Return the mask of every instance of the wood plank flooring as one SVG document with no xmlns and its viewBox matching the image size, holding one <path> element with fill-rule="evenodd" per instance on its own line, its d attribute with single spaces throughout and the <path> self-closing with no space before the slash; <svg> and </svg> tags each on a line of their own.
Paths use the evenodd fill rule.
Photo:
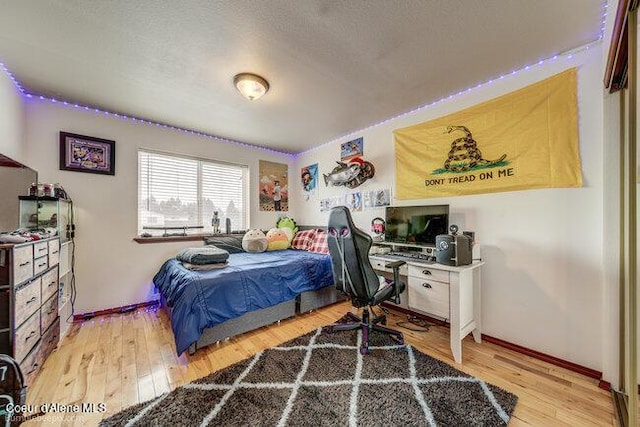
<svg viewBox="0 0 640 427">
<path fill-rule="evenodd" d="M 28 421 L 24 426 L 95 425 L 102 419 L 124 408 L 147 400 L 253 355 L 258 351 L 281 343 L 335 321 L 352 307 L 347 303 L 340 303 L 253 331 L 201 350 L 192 356 L 177 356 L 168 317 L 163 310 L 143 309 L 128 313 L 105 316 L 72 325 L 70 332 L 46 362 L 37 379 L 28 391 L 28 403 L 39 405 L 44 403 L 77 404 L 85 402 L 106 404 L 106 412 L 82 414 L 49 414 L 44 417 Z M 463 342 L 463 365 L 455 364 L 450 352 L 448 329 L 441 326 L 431 326 L 428 332 L 403 329 L 406 341 L 416 348 L 465 372 L 501 387 L 520 396 L 510 426 L 604 426 L 615 425 L 615 418 L 609 393 L 597 387 L 597 381 L 575 373 L 488 343 L 477 344 L 469 336 Z M 420 329 L 406 322 L 405 315 L 391 312 L 388 324 L 394 328 L 399 322 L 409 328 Z"/>
</svg>

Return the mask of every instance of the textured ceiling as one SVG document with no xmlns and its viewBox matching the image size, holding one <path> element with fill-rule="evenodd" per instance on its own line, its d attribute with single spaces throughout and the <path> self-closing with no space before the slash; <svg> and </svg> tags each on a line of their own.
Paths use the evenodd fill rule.
<svg viewBox="0 0 640 427">
<path fill-rule="evenodd" d="M 603 0 L 242 0 L 224 1 L 200 0 L 178 1 L 158 0 L 114 1 L 56 0 L 0 0 L 0 60 L 12 71 L 27 91 L 283 151 L 299 152 L 543 59 L 597 40 L 601 33 Z M 232 84 L 234 74 L 250 71 L 266 77 L 272 88 L 261 100 L 250 102 L 239 96 Z"/>
</svg>

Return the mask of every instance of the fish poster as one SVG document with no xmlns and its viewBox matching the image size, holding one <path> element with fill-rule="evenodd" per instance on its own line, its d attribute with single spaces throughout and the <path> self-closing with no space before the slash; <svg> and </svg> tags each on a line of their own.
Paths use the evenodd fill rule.
<svg viewBox="0 0 640 427">
<path fill-rule="evenodd" d="M 260 179 L 259 188 L 259 206 L 261 211 L 288 211 L 288 166 L 284 164 L 260 160 L 259 163 L 259 175 Z"/>
<path fill-rule="evenodd" d="M 303 189 L 304 195 L 305 200 L 308 200 L 310 196 L 312 196 L 316 194 L 318 178 L 318 164 L 317 163 L 301 168 L 301 184 Z"/>
<path fill-rule="evenodd" d="M 356 157 L 359 157 L 363 155 L 363 137 L 358 138 L 341 144 L 341 161 L 347 161 Z"/>
</svg>

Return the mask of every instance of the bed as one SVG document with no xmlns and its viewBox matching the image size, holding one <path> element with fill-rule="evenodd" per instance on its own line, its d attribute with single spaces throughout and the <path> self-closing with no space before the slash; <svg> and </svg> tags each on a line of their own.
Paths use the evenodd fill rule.
<svg viewBox="0 0 640 427">
<path fill-rule="evenodd" d="M 187 269 L 175 258 L 166 261 L 155 276 L 153 281 L 170 316 L 178 355 L 188 350 L 191 355 L 198 349 L 231 336 L 246 332 L 343 299 L 342 294 L 335 289 L 329 255 L 297 250 L 285 250 L 259 253 L 230 253 L 227 267 L 208 271 L 192 271 Z"/>
</svg>

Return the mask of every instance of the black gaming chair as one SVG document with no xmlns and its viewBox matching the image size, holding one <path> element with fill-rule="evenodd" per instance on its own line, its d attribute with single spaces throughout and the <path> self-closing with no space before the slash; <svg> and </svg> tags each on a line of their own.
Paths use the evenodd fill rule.
<svg viewBox="0 0 640 427">
<path fill-rule="evenodd" d="M 386 333 L 399 344 L 404 344 L 402 332 L 381 326 L 386 324 L 386 315 L 378 316 L 372 307 L 388 300 L 399 303 L 401 294 L 404 289 L 404 284 L 399 281 L 399 267 L 406 263 L 402 261 L 391 262 L 385 266 L 393 269 L 394 281 L 381 285 L 380 279 L 371 266 L 368 255 L 373 240 L 368 234 L 355 227 L 349 210 L 342 205 L 331 209 L 328 226 L 328 243 L 336 287 L 350 296 L 353 305 L 358 308 L 364 307 L 362 319 L 351 313 L 346 314 L 353 321 L 349 323 L 339 323 L 332 325 L 332 331 L 338 331 L 362 329 L 363 333 L 362 345 L 359 351 L 363 354 L 369 354 L 369 338 L 372 330 Z M 373 316 L 370 320 L 369 308 Z"/>
</svg>

